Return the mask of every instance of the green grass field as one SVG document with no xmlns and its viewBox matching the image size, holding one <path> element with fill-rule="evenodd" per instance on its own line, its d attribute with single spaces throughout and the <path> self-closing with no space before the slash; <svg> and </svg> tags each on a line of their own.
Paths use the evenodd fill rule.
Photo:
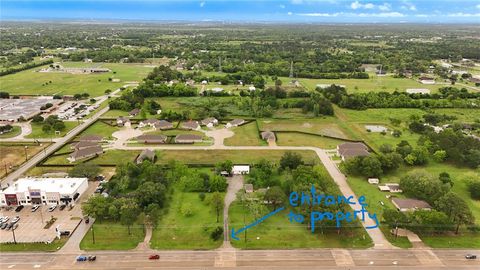
<svg viewBox="0 0 480 270">
<path fill-rule="evenodd" d="M 231 129 L 235 134 L 234 136 L 225 139 L 224 142 L 225 145 L 234 146 L 256 146 L 267 145 L 267 143 L 260 138 L 260 135 L 255 122 L 250 122 L 252 123 L 245 124 L 241 126 L 232 128 Z"/>
<path fill-rule="evenodd" d="M 0 138 L 3 139 L 5 139 L 15 137 L 21 134 L 21 127 L 17 126 L 12 126 L 12 130 L 10 132 L 2 134 L 0 134 Z"/>
<path fill-rule="evenodd" d="M 322 234 L 319 230 L 312 234 L 304 224 L 290 223 L 287 216 L 288 210 L 283 211 L 270 217 L 258 225 L 247 230 L 247 239 L 245 243 L 245 232 L 238 234 L 239 240 L 231 240 L 232 245 L 237 248 L 248 249 L 281 249 L 304 248 L 367 248 L 372 245 L 371 240 L 363 228 L 347 229 L 342 230 L 339 236 L 335 231 L 329 231 Z M 247 209 L 243 207 L 240 202 L 235 202 L 230 206 L 229 213 L 229 227 L 237 230 L 255 221 L 255 219 Z"/>
<path fill-rule="evenodd" d="M 378 76 L 370 72 L 370 79 L 299 79 L 300 83 L 310 90 L 314 90 L 317 84 L 331 84 L 344 85 L 346 88 L 348 93 L 364 93 L 373 91 L 374 92 L 395 92 L 393 91 L 405 92 L 409 88 L 423 88 L 430 89 L 432 93 L 437 92 L 439 88 L 447 86 L 445 85 L 439 84 L 440 80 L 437 80 L 437 84 L 433 85 L 424 85 L 413 79 L 403 78 L 394 78 L 391 76 Z"/>
<path fill-rule="evenodd" d="M 90 126 L 80 134 L 77 136 L 80 137 L 86 135 L 99 135 L 104 137 L 104 139 L 113 139 L 112 134 L 120 129 L 119 127 L 107 124 L 100 120 L 101 121 L 97 121 Z"/>
<path fill-rule="evenodd" d="M 63 237 L 60 239 L 55 239 L 52 243 L 48 244 L 42 243 L 25 243 L 9 244 L 1 243 L 0 246 L 0 252 L 38 252 L 53 252 L 57 251 L 65 244 L 68 239 Z"/>
<path fill-rule="evenodd" d="M 304 119 L 306 118 L 292 119 L 259 119 L 258 122 L 260 130 L 263 131 L 269 130 L 272 131 L 298 131 L 323 135 L 326 135 L 341 138 L 352 138 L 351 134 L 346 130 L 339 124 L 337 119 L 333 117 L 325 117 L 323 118 L 312 118 Z"/>
<path fill-rule="evenodd" d="M 141 151 L 135 150 L 108 150 L 101 154 L 95 158 L 82 160 L 71 163 L 67 160 L 68 154 L 63 155 L 53 156 L 49 157 L 44 163 L 46 165 L 73 165 L 84 162 L 86 160 L 87 163 L 91 163 L 96 164 L 112 166 L 128 162 L 133 162 L 138 155 Z M 55 153 L 61 153 L 60 151 Z"/>
<path fill-rule="evenodd" d="M 143 225 L 135 225 L 131 226 L 131 235 L 129 235 L 127 226 L 122 225 L 119 223 L 105 222 L 95 222 L 93 226 L 95 240 L 95 244 L 93 241 L 92 230 L 89 230 L 80 243 L 80 248 L 83 250 L 127 250 L 135 248 L 144 238 L 144 232 Z"/>
<path fill-rule="evenodd" d="M 282 132 L 276 132 L 277 140 L 277 145 L 282 146 L 313 146 L 325 149 L 334 149 L 338 145 L 344 143 L 345 141 L 314 135 L 298 133 Z"/>
<path fill-rule="evenodd" d="M 241 164 L 254 164 L 262 159 L 266 159 L 276 163 L 278 163 L 283 154 L 287 151 L 284 150 L 161 150 L 157 152 L 157 163 L 167 163 L 171 160 L 180 161 L 187 164 L 215 164 L 220 161 L 226 160 L 230 160 L 234 163 Z M 318 157 L 314 151 L 294 151 L 300 154 L 306 163 L 319 163 Z"/>
<path fill-rule="evenodd" d="M 427 245 L 433 248 L 471 248 L 480 249 L 480 233 L 464 232 L 466 233 L 461 233 L 457 235 L 453 234 L 449 236 L 438 235 L 428 236 L 420 236 L 423 242 Z"/>
<path fill-rule="evenodd" d="M 25 138 L 39 139 L 42 138 L 56 138 L 65 136 L 65 134 L 74 128 L 79 125 L 79 123 L 75 121 L 64 121 L 65 126 L 66 128 L 57 135 L 53 132 L 49 133 L 45 133 L 42 129 L 43 125 L 40 123 L 31 123 L 32 131 L 29 135 L 25 136 Z"/>
<path fill-rule="evenodd" d="M 109 89 L 114 90 L 130 81 L 139 81 L 145 77 L 153 68 L 144 65 L 134 64 L 107 63 L 100 65 L 113 71 L 103 74 L 81 74 L 59 73 L 53 72 L 49 73 L 36 71 L 47 66 L 31 69 L 5 76 L 0 77 L 0 90 L 9 92 L 12 95 L 51 95 L 55 94 L 68 95 L 79 93 L 87 92 L 93 97 L 103 95 L 105 90 Z M 73 62 L 65 63 L 66 66 L 86 67 L 87 66 L 99 66 L 97 63 L 86 64 L 82 62 L 77 64 Z M 107 78 L 118 78 L 121 82 L 109 82 Z"/>
<path fill-rule="evenodd" d="M 199 199 L 198 193 L 187 193 L 175 191 L 166 213 L 161 219 L 157 227 L 153 232 L 151 242 L 151 247 L 155 249 L 192 249 L 196 250 L 205 249 L 213 249 L 218 248 L 222 244 L 223 238 L 215 241 L 210 238 L 210 232 L 218 226 L 223 227 L 223 209 L 220 213 L 219 222 L 216 221 L 216 213 L 208 203 L 209 198 L 211 194 L 207 193 L 204 202 Z M 182 205 L 184 209 L 186 204 L 191 211 L 191 216 L 182 214 Z"/>
</svg>

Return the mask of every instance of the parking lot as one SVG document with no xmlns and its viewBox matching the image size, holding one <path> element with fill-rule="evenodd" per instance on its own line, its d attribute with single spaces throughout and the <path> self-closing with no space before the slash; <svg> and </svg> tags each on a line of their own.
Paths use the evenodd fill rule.
<svg viewBox="0 0 480 270">
<path fill-rule="evenodd" d="M 60 231 L 70 231 L 71 234 L 82 220 L 82 216 L 80 204 L 79 202 L 82 201 L 92 194 L 98 184 L 90 182 L 87 191 L 77 200 L 72 209 L 68 206 L 64 209 L 60 211 L 59 206 L 54 210 L 50 212 L 48 211 L 49 205 L 42 205 L 39 209 L 32 213 L 32 206 L 27 205 L 19 212 L 15 212 L 15 208 L 8 210 L 2 208 L 0 211 L 0 217 L 9 216 L 9 222 L 18 215 L 21 219 L 17 222 L 18 226 L 15 231 L 4 229 L 0 231 L 0 242 L 3 243 L 14 242 L 13 235 L 14 233 L 15 235 L 16 242 L 52 242 L 57 235 L 56 228 Z M 57 220 L 47 229 L 44 228 L 46 223 L 53 217 Z"/>
</svg>

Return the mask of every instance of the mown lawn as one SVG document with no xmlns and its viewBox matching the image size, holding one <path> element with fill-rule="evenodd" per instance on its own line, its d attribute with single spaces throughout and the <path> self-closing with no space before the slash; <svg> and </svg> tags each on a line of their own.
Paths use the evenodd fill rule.
<svg viewBox="0 0 480 270">
<path fill-rule="evenodd" d="M 65 136 L 65 134 L 80 124 L 76 121 L 64 121 L 65 127 L 66 128 L 57 135 L 55 132 L 46 133 L 42 130 L 43 124 L 39 123 L 31 123 L 32 131 L 29 135 L 25 136 L 25 138 L 39 139 L 42 138 L 56 138 Z"/>
<path fill-rule="evenodd" d="M 246 249 L 281 249 L 304 248 L 366 248 L 371 247 L 372 243 L 369 236 L 363 228 L 344 228 L 338 236 L 336 231 L 326 231 L 322 234 L 320 229 L 312 234 L 305 224 L 294 223 L 290 223 L 287 215 L 290 210 L 284 210 L 272 216 L 271 216 L 258 225 L 250 228 L 248 230 L 236 235 L 241 240 L 231 240 L 232 245 L 237 248 Z M 229 228 L 237 230 L 255 221 L 254 216 L 239 202 L 233 202 L 229 209 Z M 246 235 L 246 243 L 245 240 L 245 233 Z"/>
<path fill-rule="evenodd" d="M 299 79 L 300 83 L 309 89 L 314 90 L 317 84 L 329 84 L 344 85 L 349 93 L 383 92 L 395 92 L 393 91 L 405 92 L 409 88 L 425 88 L 430 89 L 432 93 L 438 92 L 438 89 L 446 86 L 441 84 L 429 85 L 424 85 L 413 79 L 403 78 L 394 78 L 390 75 L 386 76 L 378 76 L 370 72 L 370 79 Z M 440 83 L 440 80 L 436 81 Z"/>
<path fill-rule="evenodd" d="M 260 135 L 255 122 L 251 122 L 241 126 L 232 128 L 231 129 L 235 134 L 234 136 L 225 139 L 224 142 L 225 145 L 234 146 L 256 146 L 267 145 L 267 143 L 260 138 Z"/>
<path fill-rule="evenodd" d="M 296 133 L 276 132 L 277 141 L 277 145 L 282 146 L 313 146 L 325 149 L 334 149 L 338 145 L 344 143 L 345 141 L 323 137 L 319 135 L 313 135 L 300 133 Z"/>
<path fill-rule="evenodd" d="M 12 130 L 9 132 L 2 134 L 0 134 L 0 138 L 3 139 L 15 137 L 21 134 L 21 127 L 17 126 L 12 126 Z"/>
<path fill-rule="evenodd" d="M 81 160 L 71 163 L 67 160 L 68 154 L 50 157 L 45 161 L 45 165 L 73 165 L 87 161 L 85 162 L 90 163 L 103 165 L 114 166 L 120 164 L 129 162 L 133 162 L 138 155 L 141 151 L 137 150 L 108 150 L 101 154 L 97 157 L 91 159 L 87 159 Z"/>
<path fill-rule="evenodd" d="M 420 237 L 425 244 L 433 248 L 473 248 L 480 249 L 480 233 L 465 232 L 458 235 L 453 234 L 448 236 L 440 235 L 436 235 L 430 236 L 420 235 Z"/>
<path fill-rule="evenodd" d="M 339 124 L 337 119 L 333 117 L 324 117 L 322 118 L 309 118 L 287 119 L 259 119 L 258 121 L 259 127 L 261 131 L 295 131 L 325 135 L 341 138 L 355 138 L 350 134 Z"/>
<path fill-rule="evenodd" d="M 108 222 L 104 221 L 105 222 L 94 222 L 93 227 L 94 233 L 90 229 L 80 243 L 80 248 L 83 250 L 127 250 L 135 248 L 144 238 L 144 232 L 143 225 L 133 225 L 130 230 L 131 234 L 129 235 L 127 226 L 122 225 L 119 223 Z M 93 233 L 95 238 L 95 243 L 93 243 L 93 237 Z"/>
<path fill-rule="evenodd" d="M 113 138 L 111 134 L 120 129 L 119 127 L 110 125 L 103 122 L 103 120 L 99 120 L 94 123 L 85 130 L 80 134 L 77 136 L 80 137 L 86 135 L 99 135 L 104 137 L 104 139 L 109 139 Z"/>
<path fill-rule="evenodd" d="M 213 165 L 223 160 L 230 160 L 236 164 L 254 164 L 262 159 L 266 159 L 276 163 L 278 163 L 283 154 L 288 151 L 282 150 L 159 150 L 157 153 L 157 163 L 167 163 L 171 160 L 180 161 L 187 164 L 211 164 Z M 303 151 L 293 151 L 300 154 L 306 163 L 320 163 L 318 157 L 314 151 L 305 150 Z"/>
<path fill-rule="evenodd" d="M 111 63 L 99 65 L 102 67 L 109 68 L 113 71 L 102 74 L 76 74 L 53 72 L 35 72 L 43 68 L 49 67 L 48 65 L 0 77 L 0 85 L 2 85 L 2 89 L 8 92 L 12 95 L 22 94 L 39 95 L 51 95 L 56 94 L 67 95 L 71 95 L 84 92 L 88 93 L 93 97 L 103 95 L 105 90 L 109 89 L 114 90 L 123 85 L 128 81 L 139 81 L 145 77 L 153 68 L 134 64 L 119 64 Z M 110 82 L 107 78 L 118 78 L 121 82 Z M 87 66 L 99 66 L 92 63 Z M 65 65 L 74 65 L 72 62 Z"/>
<path fill-rule="evenodd" d="M 207 193 L 204 202 L 199 199 L 199 193 L 188 193 L 179 191 L 175 191 L 172 198 L 168 206 L 167 213 L 161 219 L 157 227 L 153 232 L 150 246 L 154 249 L 192 249 L 199 250 L 214 249 L 220 247 L 223 241 L 223 237 L 216 241 L 210 238 L 210 234 L 212 230 L 219 226 L 223 228 L 223 210 L 220 211 L 219 222 L 216 221 L 216 214 L 212 207 L 208 202 L 211 194 Z M 191 216 L 186 216 L 181 210 L 186 207 L 191 210 Z"/>
<path fill-rule="evenodd" d="M 68 239 L 63 237 L 60 239 L 55 239 L 52 243 L 48 244 L 42 243 L 16 243 L 18 244 L 8 243 L 10 244 L 2 243 L 0 245 L 0 252 L 29 252 L 34 251 L 49 252 L 53 252 L 57 251 L 65 244 Z"/>
</svg>

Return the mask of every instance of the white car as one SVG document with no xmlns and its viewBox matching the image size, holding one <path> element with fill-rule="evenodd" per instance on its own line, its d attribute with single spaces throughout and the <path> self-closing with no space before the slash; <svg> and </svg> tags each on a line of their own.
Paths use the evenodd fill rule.
<svg viewBox="0 0 480 270">
<path fill-rule="evenodd" d="M 1 221 L 3 222 L 7 222 L 9 219 L 9 217 L 8 216 L 4 216 Z"/>
<path fill-rule="evenodd" d="M 19 215 L 18 217 L 17 215 L 16 217 L 12 219 L 11 223 L 17 223 L 20 219 Z"/>
<path fill-rule="evenodd" d="M 32 207 L 31 212 L 35 212 L 37 210 L 39 210 L 37 209 L 41 206 L 40 205 L 36 205 Z"/>
<path fill-rule="evenodd" d="M 48 208 L 48 212 L 51 212 L 55 210 L 57 206 L 55 205 L 53 205 Z"/>
</svg>

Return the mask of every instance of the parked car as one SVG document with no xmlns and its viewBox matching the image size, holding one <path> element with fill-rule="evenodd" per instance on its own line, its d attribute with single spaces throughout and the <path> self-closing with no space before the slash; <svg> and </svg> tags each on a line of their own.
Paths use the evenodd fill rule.
<svg viewBox="0 0 480 270">
<path fill-rule="evenodd" d="M 20 212 L 24 207 L 25 206 L 21 205 L 17 207 L 16 206 L 15 212 Z"/>
<path fill-rule="evenodd" d="M 89 255 L 88 257 L 88 261 L 95 261 L 96 260 L 96 256 L 94 255 Z"/>
<path fill-rule="evenodd" d="M 49 207 L 48 210 L 50 212 L 54 211 L 55 210 L 57 206 L 55 205 L 53 205 Z"/>
<path fill-rule="evenodd" d="M 15 223 L 12 228 L 12 230 L 16 230 L 18 227 L 18 223 Z"/>
<path fill-rule="evenodd" d="M 6 226 L 6 230 L 10 230 L 13 226 L 15 223 L 8 223 L 7 228 Z"/>
<path fill-rule="evenodd" d="M 152 254 L 154 255 L 150 255 L 149 258 L 151 260 L 157 260 L 161 257 L 157 254 Z"/>
<path fill-rule="evenodd" d="M 3 231 L 8 225 L 8 223 L 4 222 L 6 223 L 2 223 L 4 224 L 0 227 Z"/>
<path fill-rule="evenodd" d="M 8 216 L 4 216 L 2 220 L 2 222 L 6 222 L 10 219 L 9 218 Z"/>
<path fill-rule="evenodd" d="M 478 257 L 476 255 L 472 254 L 468 254 L 464 257 L 467 259 L 475 259 Z"/>
<path fill-rule="evenodd" d="M 66 205 L 64 204 L 60 206 L 59 209 L 61 211 L 65 209 L 66 207 Z"/>
<path fill-rule="evenodd" d="M 87 257 L 82 255 L 78 256 L 77 255 L 76 261 L 87 261 Z"/>
<path fill-rule="evenodd" d="M 88 217 L 84 217 L 86 225 L 87 224 L 89 223 L 89 217 L 87 216 Z"/>
<path fill-rule="evenodd" d="M 70 235 L 70 231 L 61 231 L 60 234 L 62 236 L 69 236 Z"/>
<path fill-rule="evenodd" d="M 40 208 L 40 205 L 36 205 L 32 207 L 31 212 L 34 212 Z"/>
<path fill-rule="evenodd" d="M 13 218 L 11 222 L 14 224 L 18 222 L 20 219 L 20 217 L 19 216 L 15 216 L 17 217 Z"/>
</svg>

